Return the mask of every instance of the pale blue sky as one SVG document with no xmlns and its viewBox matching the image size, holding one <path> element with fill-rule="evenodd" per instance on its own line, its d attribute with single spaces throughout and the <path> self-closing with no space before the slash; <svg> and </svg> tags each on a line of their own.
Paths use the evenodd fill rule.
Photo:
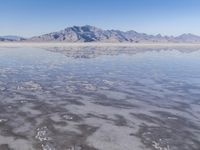
<svg viewBox="0 0 200 150">
<path fill-rule="evenodd" d="M 184 33 L 191 33 L 200 35 L 200 0 L 0 0 L 0 35 L 19 35 L 27 37 L 60 30 L 69 26 L 78 25 L 85 25 L 87 24 L 96 26 L 105 29 L 118 29 L 126 31 L 127 30 L 135 30 L 139 32 L 144 32 L 150 34 L 157 34 L 159 33 L 167 35 L 178 35 Z"/>
</svg>

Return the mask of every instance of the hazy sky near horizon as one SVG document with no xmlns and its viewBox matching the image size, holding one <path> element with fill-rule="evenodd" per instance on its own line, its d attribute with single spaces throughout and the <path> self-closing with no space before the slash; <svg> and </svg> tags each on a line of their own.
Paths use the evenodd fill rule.
<svg viewBox="0 0 200 150">
<path fill-rule="evenodd" d="M 139 32 L 144 32 L 150 34 L 156 34 L 160 33 L 166 35 L 178 35 L 184 33 L 191 33 L 200 35 L 200 0 L 0 0 L 0 35 L 18 35 L 28 37 L 54 31 L 58 31 L 69 26 L 78 25 L 85 25 L 87 24 L 96 26 L 105 29 L 117 29 L 125 31 L 130 30 L 135 30 Z"/>
</svg>

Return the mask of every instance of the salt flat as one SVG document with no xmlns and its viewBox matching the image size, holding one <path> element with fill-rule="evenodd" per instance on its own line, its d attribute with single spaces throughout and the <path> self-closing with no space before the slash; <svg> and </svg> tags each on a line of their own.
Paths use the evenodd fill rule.
<svg viewBox="0 0 200 150">
<path fill-rule="evenodd" d="M 200 50 L 191 48 L 181 48 L 139 47 L 114 47 L 93 48 L 96 43 L 92 43 L 93 46 L 85 46 L 76 44 L 72 47 L 69 45 L 65 47 L 33 47 L 29 42 L 28 46 L 15 47 L 13 42 L 13 47 L 0 47 L 0 150 L 134 150 L 200 150 L 200 110 L 199 100 L 200 94 Z M 62 45 L 60 42 L 56 45 Z"/>
</svg>

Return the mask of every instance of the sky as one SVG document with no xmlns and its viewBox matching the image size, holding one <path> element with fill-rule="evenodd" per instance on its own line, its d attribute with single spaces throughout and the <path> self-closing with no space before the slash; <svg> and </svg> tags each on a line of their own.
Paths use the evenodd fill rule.
<svg viewBox="0 0 200 150">
<path fill-rule="evenodd" d="M 200 35 L 200 0 L 0 0 L 0 35 L 16 35 L 28 37 L 61 30 L 67 27 L 75 25 L 81 26 L 82 25 L 91 25 L 106 29 L 117 29 L 125 31 L 129 30 L 133 30 L 150 34 L 175 35 L 179 35 L 183 33 L 191 33 Z"/>
</svg>

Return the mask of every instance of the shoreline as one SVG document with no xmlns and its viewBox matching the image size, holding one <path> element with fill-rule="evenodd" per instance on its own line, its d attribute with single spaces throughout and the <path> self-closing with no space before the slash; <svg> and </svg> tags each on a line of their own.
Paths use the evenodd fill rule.
<svg viewBox="0 0 200 150">
<path fill-rule="evenodd" d="M 126 48 L 160 48 L 200 48 L 200 43 L 73 43 L 55 42 L 0 42 L 0 48 L 14 48 L 18 47 L 41 48 L 49 48 L 60 47 L 64 48 L 77 47 L 81 48 L 82 47 L 86 47 L 105 48 L 113 47 Z"/>
</svg>

